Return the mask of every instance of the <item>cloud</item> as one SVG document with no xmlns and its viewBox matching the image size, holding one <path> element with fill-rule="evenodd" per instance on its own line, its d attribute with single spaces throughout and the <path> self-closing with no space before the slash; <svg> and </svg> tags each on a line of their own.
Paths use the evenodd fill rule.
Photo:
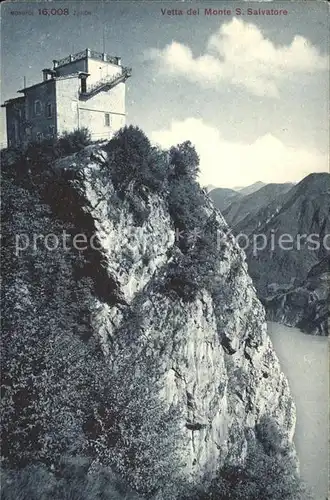
<svg viewBox="0 0 330 500">
<path fill-rule="evenodd" d="M 289 45 L 276 46 L 273 42 L 266 38 L 256 25 L 234 18 L 230 22 L 221 24 L 217 32 L 210 36 L 205 53 L 195 58 L 189 46 L 173 41 L 162 49 L 151 49 L 144 54 L 147 58 L 153 60 L 158 67 L 160 73 L 170 76 L 180 76 L 203 87 L 218 88 L 221 82 L 225 82 L 239 86 L 258 96 L 268 95 L 274 97 L 279 97 L 279 83 L 294 74 L 307 74 L 326 69 L 328 62 L 327 57 L 320 54 L 319 50 L 304 37 L 296 35 Z"/>
<path fill-rule="evenodd" d="M 328 171 L 328 157 L 317 151 L 309 150 L 303 147 L 295 148 L 286 145 L 277 138 L 271 134 L 267 134 L 250 143 L 238 142 L 231 142 L 224 139 L 218 129 L 206 123 L 202 119 L 188 118 L 182 121 L 173 121 L 168 129 L 154 131 L 151 136 L 152 141 L 166 148 L 189 139 L 195 146 L 200 158 L 200 166 L 201 170 L 200 181 L 202 185 L 212 185 L 224 187 L 230 187 L 248 185 L 259 180 L 266 182 L 277 182 L 298 181 L 312 172 Z"/>
</svg>

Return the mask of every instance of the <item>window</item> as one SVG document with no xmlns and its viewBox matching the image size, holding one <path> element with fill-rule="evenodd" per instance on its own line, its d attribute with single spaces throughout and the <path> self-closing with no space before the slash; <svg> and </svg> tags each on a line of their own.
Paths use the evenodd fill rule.
<svg viewBox="0 0 330 500">
<path fill-rule="evenodd" d="M 81 93 L 86 93 L 87 89 L 87 85 L 86 78 L 83 78 L 82 76 L 81 81 Z"/>
<path fill-rule="evenodd" d="M 105 126 L 110 127 L 111 125 L 111 120 L 110 113 L 105 113 Z"/>
<path fill-rule="evenodd" d="M 48 132 L 47 136 L 48 138 L 52 138 L 55 137 L 55 129 L 54 125 L 50 125 L 52 126 L 48 126 Z"/>
<path fill-rule="evenodd" d="M 53 125 L 49 125 L 47 128 L 47 134 L 45 136 L 46 139 L 51 139 L 55 137 L 55 126 Z"/>
<path fill-rule="evenodd" d="M 41 113 L 41 102 L 38 100 L 37 99 L 34 103 L 34 109 L 35 115 L 40 115 Z"/>
<path fill-rule="evenodd" d="M 46 116 L 47 118 L 51 118 L 52 116 L 52 104 L 50 103 L 48 103 L 46 107 Z"/>
</svg>

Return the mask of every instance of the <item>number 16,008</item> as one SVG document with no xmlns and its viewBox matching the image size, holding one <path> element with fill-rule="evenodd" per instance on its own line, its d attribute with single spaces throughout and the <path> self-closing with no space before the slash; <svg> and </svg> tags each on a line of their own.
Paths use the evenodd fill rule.
<svg viewBox="0 0 330 500">
<path fill-rule="evenodd" d="M 57 8 L 59 9 L 54 8 L 50 9 L 45 8 L 41 9 L 38 9 L 38 11 L 39 15 L 50 16 L 57 15 L 61 16 L 62 15 L 68 15 L 69 13 L 69 9 L 67 8 L 61 9 L 63 8 Z"/>
</svg>

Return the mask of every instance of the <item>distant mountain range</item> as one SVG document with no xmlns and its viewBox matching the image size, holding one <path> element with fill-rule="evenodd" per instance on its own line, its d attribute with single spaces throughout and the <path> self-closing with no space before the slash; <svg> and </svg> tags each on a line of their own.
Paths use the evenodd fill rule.
<svg viewBox="0 0 330 500">
<path fill-rule="evenodd" d="M 234 188 L 235 191 L 239 191 L 239 193 L 243 195 L 247 195 L 251 194 L 256 191 L 257 191 L 261 188 L 266 185 L 264 182 L 258 181 L 250 185 L 249 185 L 245 187 L 238 187 Z"/>
<path fill-rule="evenodd" d="M 227 188 L 215 188 L 209 192 L 210 197 L 214 202 L 215 206 L 222 212 L 228 207 L 235 201 L 240 199 L 244 197 L 243 195 L 233 189 Z"/>
<path fill-rule="evenodd" d="M 223 214 L 230 225 L 236 225 L 238 221 L 242 219 L 251 212 L 256 213 L 262 206 L 267 205 L 270 200 L 287 191 L 293 187 L 293 183 L 275 184 L 266 184 L 260 181 L 259 181 L 251 185 L 241 188 L 222 188 L 220 187 L 208 190 L 209 194 L 215 205 Z M 258 193 L 256 197 L 254 193 Z"/>
<path fill-rule="evenodd" d="M 283 184 L 269 184 L 265 185 L 253 192 L 249 192 L 249 187 L 246 188 L 248 192 L 246 195 L 241 195 L 242 191 L 238 192 L 238 197 L 228 206 L 223 210 L 223 214 L 228 223 L 232 226 L 236 226 L 241 221 L 248 217 L 252 217 L 257 214 L 259 210 L 266 206 L 268 206 L 270 202 L 276 200 L 282 195 L 288 192 L 294 185 L 290 183 Z"/>
<path fill-rule="evenodd" d="M 329 258 L 330 237 L 325 236 L 330 233 L 330 173 L 316 173 L 309 175 L 296 185 L 287 183 L 281 184 L 268 184 L 253 192 L 244 196 L 239 192 L 237 196 L 226 197 L 224 192 L 221 202 L 219 188 L 209 193 L 211 197 L 236 235 L 243 235 L 241 243 L 245 244 L 248 266 L 259 296 L 265 305 L 269 318 L 293 326 L 297 326 L 310 333 L 326 335 L 328 331 L 328 326 L 330 295 L 330 265 Z"/>
</svg>

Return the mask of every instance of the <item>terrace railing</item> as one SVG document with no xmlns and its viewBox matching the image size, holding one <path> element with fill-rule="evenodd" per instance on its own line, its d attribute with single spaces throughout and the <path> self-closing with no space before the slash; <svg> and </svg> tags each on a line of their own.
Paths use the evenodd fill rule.
<svg viewBox="0 0 330 500">
<path fill-rule="evenodd" d="M 91 58 L 96 59 L 118 65 L 119 58 L 103 53 L 88 49 L 74 54 L 72 54 L 59 60 L 54 60 L 55 67 L 63 66 L 72 62 L 77 61 L 83 59 L 87 57 Z"/>
<path fill-rule="evenodd" d="M 89 98 L 104 90 L 108 90 L 112 88 L 118 84 L 124 81 L 131 76 L 132 72 L 132 68 L 122 67 L 122 72 L 119 74 L 108 76 L 104 78 L 99 80 L 89 87 L 84 92 L 80 90 L 79 94 L 81 98 Z"/>
</svg>

